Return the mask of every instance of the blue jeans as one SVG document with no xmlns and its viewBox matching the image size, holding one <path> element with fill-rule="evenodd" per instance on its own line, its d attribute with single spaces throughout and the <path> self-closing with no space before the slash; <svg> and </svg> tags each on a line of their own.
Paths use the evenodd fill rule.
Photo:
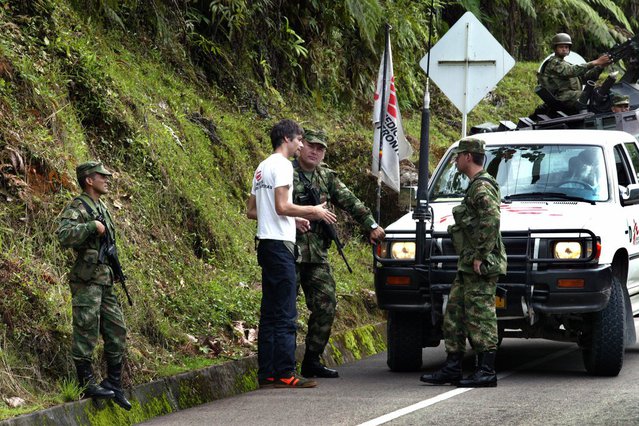
<svg viewBox="0 0 639 426">
<path fill-rule="evenodd" d="M 264 379 L 270 377 L 283 377 L 295 370 L 296 328 L 297 311 L 296 306 L 296 282 L 295 259 L 292 253 L 287 249 L 282 241 L 274 240 L 260 240 L 257 252 L 258 256 L 258 262 L 262 269 L 262 296 L 258 338 L 258 379 Z"/>
</svg>

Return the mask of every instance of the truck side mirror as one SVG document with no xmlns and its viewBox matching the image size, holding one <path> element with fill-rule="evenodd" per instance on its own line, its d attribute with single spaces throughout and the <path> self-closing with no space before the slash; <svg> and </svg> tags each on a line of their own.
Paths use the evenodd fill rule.
<svg viewBox="0 0 639 426">
<path fill-rule="evenodd" d="M 620 197 L 623 205 L 630 205 L 639 203 L 639 184 L 631 184 L 627 186 L 619 186 L 620 193 Z"/>
</svg>

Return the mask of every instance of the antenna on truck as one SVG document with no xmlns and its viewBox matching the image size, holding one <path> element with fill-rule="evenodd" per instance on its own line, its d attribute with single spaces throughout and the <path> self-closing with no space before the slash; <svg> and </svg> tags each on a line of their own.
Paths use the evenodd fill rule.
<svg viewBox="0 0 639 426">
<path fill-rule="evenodd" d="M 428 203 L 429 156 L 429 139 L 430 117 L 430 100 L 429 85 L 430 55 L 428 55 L 427 67 L 426 71 L 427 77 L 422 110 L 420 144 L 418 170 L 418 182 L 416 200 L 416 207 L 413 214 L 413 219 L 417 221 L 416 228 L 416 247 L 415 260 L 417 265 L 422 265 L 424 260 L 425 252 L 425 242 L 426 220 L 432 219 L 432 215 Z M 430 52 L 431 47 L 432 23 L 434 12 L 434 0 L 431 3 L 429 24 L 428 51 Z"/>
</svg>

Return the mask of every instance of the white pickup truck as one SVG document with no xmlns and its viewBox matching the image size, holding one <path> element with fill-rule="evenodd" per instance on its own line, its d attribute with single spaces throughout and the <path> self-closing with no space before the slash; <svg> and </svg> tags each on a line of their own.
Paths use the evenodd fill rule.
<svg viewBox="0 0 639 426">
<path fill-rule="evenodd" d="M 586 371 L 592 375 L 616 376 L 622 368 L 625 345 L 635 341 L 633 315 L 639 313 L 639 147 L 636 139 L 626 132 L 605 130 L 539 130 L 474 134 L 486 143 L 486 159 L 484 168 L 498 180 L 501 192 L 501 230 L 508 257 L 507 275 L 500 278 L 496 306 L 500 337 L 539 338 L 575 342 L 581 347 Z M 379 306 L 388 311 L 388 366 L 395 371 L 420 370 L 422 363 L 422 348 L 438 346 L 442 338 L 441 325 L 450 287 L 456 272 L 456 256 L 446 227 L 454 221 L 450 210 L 462 200 L 469 180 L 455 169 L 452 152 L 455 142 L 441 159 L 428 185 L 428 208 L 432 218 L 425 225 L 423 258 L 415 259 L 416 223 L 411 212 L 387 227 L 387 240 L 377 247 L 375 258 L 375 286 Z"/>
</svg>

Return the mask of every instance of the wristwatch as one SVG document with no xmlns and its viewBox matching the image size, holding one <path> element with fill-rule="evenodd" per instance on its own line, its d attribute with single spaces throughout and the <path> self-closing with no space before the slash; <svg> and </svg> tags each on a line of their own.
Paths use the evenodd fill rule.
<svg viewBox="0 0 639 426">
<path fill-rule="evenodd" d="M 373 230 L 377 229 L 379 225 L 376 223 L 374 223 L 370 226 L 371 230 Z"/>
</svg>

